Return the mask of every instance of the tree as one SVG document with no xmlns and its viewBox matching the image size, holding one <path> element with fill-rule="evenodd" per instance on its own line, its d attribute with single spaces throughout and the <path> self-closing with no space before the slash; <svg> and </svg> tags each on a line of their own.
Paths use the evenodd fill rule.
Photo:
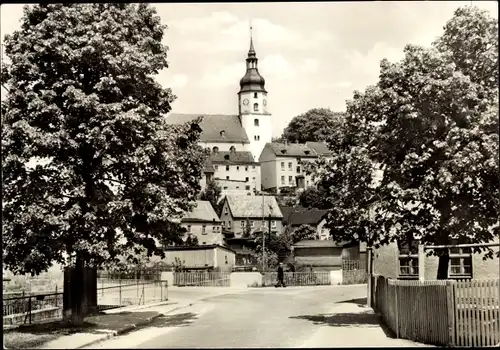
<svg viewBox="0 0 500 350">
<path fill-rule="evenodd" d="M 338 235 L 338 240 L 359 240 L 368 242 L 376 247 L 391 242 L 418 239 L 424 244 L 450 245 L 453 241 L 475 243 L 490 242 L 498 232 L 499 193 L 498 184 L 498 140 L 498 22 L 476 7 L 464 7 L 456 10 L 452 19 L 446 24 L 443 35 L 429 48 L 407 45 L 403 60 L 394 64 L 382 59 L 380 79 L 376 86 L 368 87 L 364 94 L 357 92 L 349 103 L 342 137 L 329 139 L 329 147 L 337 154 L 332 161 L 318 165 L 317 174 L 329 192 L 328 199 L 334 206 L 327 219 L 327 227 L 343 234 Z M 449 262 L 448 249 L 429 251 L 439 257 L 437 279 L 446 279 Z M 373 164 L 379 164 L 384 172 L 379 186 L 373 187 Z M 486 251 L 485 257 L 493 257 L 493 251 L 488 248 L 476 248 L 475 252 Z"/>
<path fill-rule="evenodd" d="M 291 250 L 291 244 L 290 236 L 285 234 L 278 235 L 274 232 L 270 233 L 265 232 L 265 240 L 266 262 L 267 267 L 273 268 L 277 267 L 278 263 L 286 260 L 290 256 Z M 262 264 L 263 246 L 263 237 L 262 233 L 255 236 L 254 243 L 252 246 L 252 255 L 255 260 L 260 264 Z"/>
<path fill-rule="evenodd" d="M 245 223 L 244 231 L 242 236 L 245 238 L 249 238 L 251 236 L 252 232 L 251 222 L 249 218 L 246 218 Z"/>
<path fill-rule="evenodd" d="M 75 267 L 77 276 L 86 267 L 99 267 L 114 262 L 122 251 L 144 247 L 148 256 L 164 254 L 157 242 L 174 243 L 180 240 L 180 226 L 176 221 L 184 211 L 190 210 L 199 191 L 203 165 L 207 155 L 197 143 L 201 132 L 199 120 L 180 126 L 166 125 L 164 114 L 169 112 L 175 98 L 170 89 L 162 88 L 154 79 L 154 75 L 167 66 L 167 47 L 161 44 L 165 28 L 153 8 L 145 4 L 44 4 L 25 7 L 20 30 L 5 36 L 5 51 L 11 62 L 3 71 L 2 80 L 9 88 L 2 115 L 3 227 L 3 262 L 12 272 L 38 274 L 56 262 Z M 81 294 L 75 294 L 71 298 L 76 301 L 72 308 L 72 322 L 79 324 L 83 322 Z M 45 161 L 30 169 L 25 163 L 36 159 Z M 72 279 L 76 292 L 81 291 L 78 279 Z"/>
<path fill-rule="evenodd" d="M 298 194 L 298 199 L 299 205 L 306 208 L 310 208 L 327 209 L 331 208 L 331 203 L 326 200 L 327 191 L 323 187 L 319 186 L 310 186 L 305 189 Z"/>
<path fill-rule="evenodd" d="M 323 108 L 314 108 L 293 118 L 283 132 L 281 139 L 290 142 L 295 142 L 304 143 L 308 141 L 326 141 L 329 135 L 333 133 L 335 128 L 342 123 L 344 113 L 337 112 L 333 112 L 329 109 Z"/>
<path fill-rule="evenodd" d="M 309 225 L 303 224 L 294 230 L 291 234 L 291 239 L 293 244 L 294 244 L 303 240 L 313 240 L 318 239 L 318 236 L 316 231 L 313 227 Z"/>
<path fill-rule="evenodd" d="M 205 190 L 201 192 L 200 196 L 200 200 L 209 201 L 217 214 L 220 215 L 221 213 L 223 203 L 221 200 L 221 195 L 222 191 L 219 185 L 213 180 L 212 180 L 207 183 Z"/>
<path fill-rule="evenodd" d="M 185 246 L 192 247 L 197 246 L 199 245 L 198 236 L 188 235 L 186 241 L 184 243 Z"/>
</svg>

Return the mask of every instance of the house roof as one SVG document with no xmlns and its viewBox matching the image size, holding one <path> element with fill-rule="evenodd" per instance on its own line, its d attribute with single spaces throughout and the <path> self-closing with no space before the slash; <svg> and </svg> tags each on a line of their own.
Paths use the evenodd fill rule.
<svg viewBox="0 0 500 350">
<path fill-rule="evenodd" d="M 210 159 L 213 164 L 256 164 L 253 157 L 251 152 L 245 151 L 236 151 L 232 152 L 228 151 L 219 151 L 215 153 L 213 151 L 210 156 Z"/>
<path fill-rule="evenodd" d="M 226 198 L 233 218 L 262 218 L 263 216 L 268 217 L 270 213 L 272 218 L 283 218 L 280 208 L 274 196 L 259 196 L 237 195 L 227 195 Z M 264 202 L 264 211 L 263 208 L 263 200 Z"/>
<path fill-rule="evenodd" d="M 216 244 L 212 245 L 208 245 L 190 246 L 181 246 L 167 247 L 163 249 L 166 251 L 180 251 L 199 250 L 208 250 L 216 248 L 219 248 L 230 252 L 235 253 L 235 251 L 227 247 Z"/>
<path fill-rule="evenodd" d="M 276 156 L 283 157 L 308 157 L 313 158 L 317 157 L 316 152 L 305 144 L 293 143 L 286 144 L 282 143 L 278 143 L 272 142 L 274 143 L 266 143 L 265 147 L 266 147 L 273 151 Z"/>
<path fill-rule="evenodd" d="M 333 154 L 331 153 L 333 152 L 329 150 L 327 144 L 324 142 L 316 142 L 308 141 L 305 145 L 312 149 L 319 155 L 323 155 L 324 156 Z"/>
<path fill-rule="evenodd" d="M 344 244 L 342 243 L 339 244 L 332 240 L 303 240 L 298 242 L 293 245 L 294 248 L 319 248 L 338 247 L 343 247 Z"/>
<path fill-rule="evenodd" d="M 302 211 L 306 211 L 307 209 L 301 206 L 296 206 L 292 207 L 288 206 L 281 206 L 280 204 L 280 209 L 283 215 L 283 224 L 288 224 L 290 215 L 294 212 Z"/>
<path fill-rule="evenodd" d="M 205 142 L 223 142 L 246 143 L 250 143 L 246 133 L 246 132 L 241 123 L 238 115 L 217 115 L 195 114 L 169 114 L 166 119 L 167 123 L 172 124 L 183 124 L 191 121 L 201 116 L 204 117 L 199 127 L 202 129 L 202 133 L 200 137 L 200 141 Z"/>
<path fill-rule="evenodd" d="M 184 222 L 220 222 L 220 220 L 209 201 L 205 201 L 197 200 L 196 203 L 196 207 L 190 212 L 186 212 L 181 221 Z"/>
<path fill-rule="evenodd" d="M 295 226 L 299 226 L 304 224 L 307 225 L 311 225 L 316 226 L 328 212 L 328 210 L 310 209 L 312 210 L 300 211 L 294 211 L 289 215 L 288 220 L 288 224 Z"/>
</svg>

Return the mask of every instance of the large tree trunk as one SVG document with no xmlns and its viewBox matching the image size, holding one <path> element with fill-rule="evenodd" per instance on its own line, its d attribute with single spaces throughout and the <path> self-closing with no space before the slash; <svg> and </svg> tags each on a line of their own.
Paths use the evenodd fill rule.
<svg viewBox="0 0 500 350">
<path fill-rule="evenodd" d="M 439 256 L 439 260 L 437 278 L 439 280 L 444 280 L 448 279 L 449 261 L 450 263 L 449 253 L 447 249 L 446 248 L 442 255 Z"/>
<path fill-rule="evenodd" d="M 74 325 L 83 325 L 84 319 L 83 305 L 84 287 L 83 283 L 84 267 L 84 263 L 80 256 L 76 258 L 75 268 L 72 273 L 70 285 L 71 303 L 71 323 Z"/>
</svg>

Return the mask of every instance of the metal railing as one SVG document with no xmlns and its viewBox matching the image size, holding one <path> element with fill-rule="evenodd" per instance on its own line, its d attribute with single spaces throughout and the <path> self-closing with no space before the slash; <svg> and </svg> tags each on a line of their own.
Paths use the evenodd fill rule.
<svg viewBox="0 0 500 350">
<path fill-rule="evenodd" d="M 102 310 L 132 305 L 142 305 L 149 303 L 159 302 L 168 300 L 168 281 L 162 281 L 134 280 L 129 279 L 120 280 L 98 279 L 98 286 L 102 286 L 97 289 L 97 301 L 98 309 Z"/>
<path fill-rule="evenodd" d="M 284 281 L 285 285 L 292 286 L 302 286 L 325 285 L 331 285 L 330 272 L 328 271 L 320 271 L 316 272 L 284 272 Z M 262 278 L 262 286 L 273 286 L 277 284 L 277 272 L 264 272 Z"/>
<path fill-rule="evenodd" d="M 49 319 L 58 319 L 62 318 L 63 297 L 63 293 L 50 293 L 46 294 L 29 295 L 7 298 L 3 299 L 3 317 L 4 325 L 8 325 L 29 324 L 38 322 Z"/>
</svg>

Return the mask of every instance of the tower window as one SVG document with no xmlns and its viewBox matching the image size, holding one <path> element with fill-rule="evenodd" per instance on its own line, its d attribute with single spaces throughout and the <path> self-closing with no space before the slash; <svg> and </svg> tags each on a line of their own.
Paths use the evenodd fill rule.
<svg viewBox="0 0 500 350">
<path fill-rule="evenodd" d="M 259 110 L 258 103 L 254 103 L 253 107 L 254 111 L 258 111 Z"/>
<path fill-rule="evenodd" d="M 260 141 L 260 135 L 257 135 L 257 140 Z"/>
<path fill-rule="evenodd" d="M 255 99 L 256 97 L 257 99 L 258 95 L 255 91 L 254 96 Z"/>
<path fill-rule="evenodd" d="M 254 126 L 259 126 L 259 119 L 254 119 Z"/>
</svg>

